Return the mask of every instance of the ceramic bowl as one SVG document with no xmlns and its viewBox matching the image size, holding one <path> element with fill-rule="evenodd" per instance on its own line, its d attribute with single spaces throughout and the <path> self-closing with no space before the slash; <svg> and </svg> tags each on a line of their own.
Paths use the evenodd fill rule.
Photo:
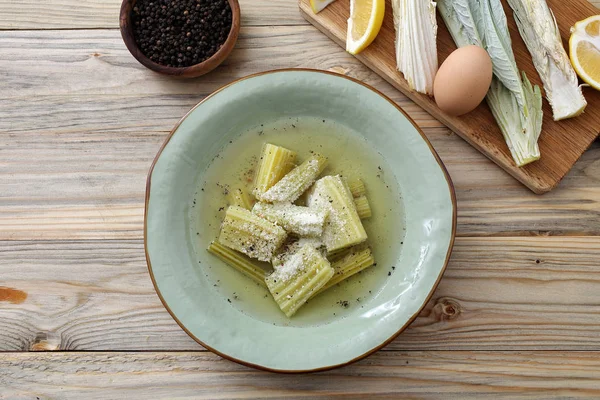
<svg viewBox="0 0 600 400">
<path fill-rule="evenodd" d="M 165 307 L 181 327 L 202 346 L 226 358 L 246 365 L 277 372 L 304 372 L 330 369 L 361 359 L 388 344 L 413 321 L 432 295 L 447 265 L 455 237 L 456 205 L 452 183 L 443 164 L 420 129 L 395 103 L 369 86 L 348 77 L 322 71 L 302 70 L 283 70 L 262 73 L 239 80 L 215 92 L 191 110 L 175 127 L 158 153 L 148 176 L 145 219 L 145 247 L 150 276 Z M 231 141 L 248 128 L 276 118 L 309 116 L 332 120 L 353 127 L 386 159 L 400 187 L 406 215 L 406 234 L 395 267 L 405 272 L 386 279 L 377 295 L 344 318 L 313 326 L 294 327 L 271 324 L 268 316 L 259 320 L 241 312 L 216 291 L 202 269 L 211 266 L 228 268 L 206 252 L 194 253 L 194 243 L 199 240 L 190 230 L 190 208 L 199 182 L 212 159 Z M 205 237 L 200 245 L 203 249 L 211 239 Z M 273 319 L 282 317 L 273 306 Z"/>
</svg>

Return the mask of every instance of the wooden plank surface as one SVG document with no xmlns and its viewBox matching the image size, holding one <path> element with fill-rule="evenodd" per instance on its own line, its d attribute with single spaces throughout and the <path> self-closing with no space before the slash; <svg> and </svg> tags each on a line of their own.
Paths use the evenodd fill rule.
<svg viewBox="0 0 600 400">
<path fill-rule="evenodd" d="M 64 133 L 13 133 L 0 146 L 2 160 L 0 167 L 0 240 L 136 239 L 142 237 L 145 177 L 156 152 L 166 136 L 166 132 L 126 132 L 116 131 L 77 133 L 67 128 Z M 458 201 L 458 236 L 555 235 L 587 235 L 600 233 L 600 204 L 600 142 L 588 151 L 561 185 L 561 189 L 540 198 L 527 191 L 482 156 L 444 129 L 427 130 L 428 137 L 439 151 L 454 180 Z M 186 108 L 182 106 L 179 111 L 181 116 Z M 36 158 L 31 157 L 31 150 L 36 152 Z"/>
<path fill-rule="evenodd" d="M 464 116 L 456 117 L 448 115 L 439 109 L 432 97 L 413 91 L 401 74 L 397 71 L 394 48 L 395 38 L 391 2 L 386 0 L 386 15 L 381 29 L 375 41 L 356 57 L 418 104 L 526 186 L 536 193 L 541 194 L 552 190 L 567 173 L 600 133 L 600 92 L 593 90 L 584 90 L 588 106 L 584 114 L 579 117 L 557 122 L 553 121 L 551 109 L 548 102 L 544 100 L 544 116 L 542 133 L 539 140 L 540 151 L 542 155 L 540 160 L 520 168 L 516 167 L 500 130 L 487 105 L 483 103 L 475 110 Z M 341 46 L 345 48 L 347 21 L 350 13 L 348 2 L 340 1 L 334 3 L 318 14 L 314 14 L 310 5 L 310 0 L 299 0 L 300 10 L 305 18 Z M 570 28 L 576 22 L 600 12 L 586 0 L 546 0 L 553 11 L 564 41 L 568 41 Z M 532 83 L 541 85 L 541 81 L 532 63 L 531 58 L 519 34 L 511 12 L 508 19 L 512 37 L 512 45 L 519 69 L 525 71 Z M 437 36 L 437 47 L 440 64 L 456 47 L 444 23 L 439 20 Z"/>
<path fill-rule="evenodd" d="M 491 398 L 496 399 L 563 399 L 596 398 L 600 396 L 600 355 L 596 352 L 572 352 L 568 354 L 557 352 L 451 352 L 447 351 L 402 353 L 382 351 L 349 367 L 333 371 L 308 375 L 279 375 L 257 371 L 229 362 L 209 353 L 31 353 L 9 354 L 3 357 L 3 372 L 0 376 L 0 383 L 7 398 L 100 400 L 126 397 L 131 398 L 208 399 L 333 399 L 397 398 L 456 400 Z"/>
<path fill-rule="evenodd" d="M 118 16 L 121 0 L 43 0 L 0 0 L 0 30 L 34 29 L 73 29 L 106 28 L 118 28 Z M 292 1 L 277 0 L 276 6 L 271 2 L 251 0 L 240 0 L 242 15 L 242 26 L 257 25 L 269 26 L 290 25 L 299 25 L 308 23 L 297 13 L 297 5 Z M 600 0 L 590 0 L 596 7 L 600 7 Z"/>
<path fill-rule="evenodd" d="M 0 30 L 29 30 L 52 29 L 84 29 L 119 28 L 119 12 L 122 0 L 0 0 Z M 239 0 L 242 18 L 242 26 L 257 25 L 261 26 L 300 25 L 306 24 L 305 20 L 297 13 L 297 6 L 292 2 L 280 0 L 275 8 L 270 2 L 251 0 Z"/>
<path fill-rule="evenodd" d="M 600 262 L 600 142 L 596 142 L 556 190 L 542 197 L 535 196 L 415 104 L 300 18 L 295 0 L 268 1 L 242 0 L 243 28 L 236 50 L 222 67 L 199 80 L 179 81 L 157 76 L 138 65 L 123 46 L 117 27 L 118 0 L 0 1 L 0 269 L 0 399 L 24 399 L 203 398 L 393 398 L 454 399 L 507 398 L 599 398 L 600 319 L 598 315 L 600 280 L 597 272 Z M 445 162 L 457 188 L 460 238 L 440 287 L 412 326 L 382 351 L 348 368 L 306 376 L 283 376 L 254 371 L 209 354 L 186 335 L 163 308 L 152 287 L 145 263 L 142 238 L 143 195 L 147 168 L 167 133 L 181 116 L 208 93 L 237 78 L 263 70 L 298 66 L 334 70 L 363 80 L 389 95 L 419 123 Z"/>
<path fill-rule="evenodd" d="M 600 237 L 538 237 L 508 238 L 458 238 L 449 266 L 439 287 L 426 307 L 409 329 L 388 346 L 387 350 L 594 350 L 600 348 L 600 319 L 594 317 L 600 304 L 600 276 L 597 271 L 600 254 Z M 0 351 L 59 350 L 91 351 L 106 350 L 197 350 L 201 348 L 180 329 L 164 309 L 154 291 L 148 275 L 141 240 L 116 240 L 86 241 L 0 241 L 0 298 L 12 299 L 16 304 L 8 302 L 0 303 Z M 16 292 L 26 295 L 25 299 L 7 295 Z"/>
<path fill-rule="evenodd" d="M 275 29 L 268 27 L 243 28 L 238 47 L 227 64 L 204 79 L 180 81 L 165 78 L 145 70 L 127 52 L 116 30 L 38 31 L 3 32 L 0 36 L 0 70 L 16 70 L 0 81 L 0 131 L 9 137 L 0 143 L 3 161 L 0 165 L 0 240 L 134 239 L 141 237 L 145 176 L 152 160 L 166 134 L 185 113 L 208 93 L 236 78 L 270 68 L 303 67 L 337 70 L 367 82 L 390 96 L 409 113 L 424 130 L 450 171 L 458 193 L 458 235 L 579 235 L 600 233 L 600 203 L 600 145 L 595 143 L 556 191 L 541 197 L 533 195 L 375 74 L 310 26 L 286 26 Z M 37 153 L 36 160 L 29 156 L 33 148 Z M 35 223 L 39 229 L 29 229 Z"/>
</svg>

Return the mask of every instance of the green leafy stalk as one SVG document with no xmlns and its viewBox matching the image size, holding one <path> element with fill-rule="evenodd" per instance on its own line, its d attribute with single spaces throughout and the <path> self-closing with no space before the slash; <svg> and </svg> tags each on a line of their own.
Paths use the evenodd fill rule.
<svg viewBox="0 0 600 400">
<path fill-rule="evenodd" d="M 555 19 L 545 0 L 507 0 L 513 10 L 519 31 L 532 57 L 534 65 L 542 80 L 547 98 L 552 107 L 554 120 L 560 120 L 580 115 L 584 110 L 587 104 L 579 85 L 577 76 L 572 67 L 563 45 L 559 30 Z"/>
<path fill-rule="evenodd" d="M 525 104 L 530 107 L 529 116 L 525 117 L 513 93 L 494 76 L 491 86 L 486 98 L 488 104 L 496 120 L 499 125 L 512 156 L 518 166 L 522 166 L 537 160 L 541 157 L 537 141 L 541 132 L 542 118 L 541 107 L 542 103 L 541 92 L 538 86 L 534 87 L 523 73 Z M 523 133 L 519 130 L 523 128 Z"/>
<path fill-rule="evenodd" d="M 520 167 L 541 158 L 537 141 L 541 132 L 542 118 L 543 114 L 542 109 L 541 92 L 538 86 L 532 86 L 524 73 L 521 78 L 512 49 L 506 18 L 500 0 L 438 0 L 438 9 L 457 46 L 476 45 L 485 48 L 492 60 L 494 77 L 486 98 L 494 116 L 502 132 L 515 163 Z"/>
</svg>

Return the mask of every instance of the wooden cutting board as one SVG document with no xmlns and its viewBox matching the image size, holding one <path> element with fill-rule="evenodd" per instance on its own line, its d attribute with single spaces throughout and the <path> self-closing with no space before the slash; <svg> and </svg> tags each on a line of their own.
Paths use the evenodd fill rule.
<svg viewBox="0 0 600 400">
<path fill-rule="evenodd" d="M 539 143 L 542 156 L 540 160 L 521 168 L 515 166 L 503 137 L 485 101 L 474 111 L 464 116 L 454 117 L 447 115 L 438 108 L 431 97 L 411 91 L 401 74 L 396 70 L 394 41 L 395 37 L 390 0 L 386 0 L 386 12 L 383 26 L 376 40 L 364 51 L 356 56 L 362 62 L 488 157 L 534 192 L 540 194 L 547 192 L 555 187 L 600 133 L 600 92 L 589 88 L 584 88 L 584 94 L 588 102 L 585 113 L 578 117 L 558 122 L 553 121 L 551 108 L 545 98 L 543 107 L 544 115 L 542 132 Z M 299 0 L 300 11 L 307 20 L 341 46 L 345 48 L 345 42 L 349 9 L 349 0 L 338 0 L 315 16 L 310 6 L 309 0 Z M 565 46 L 568 42 L 570 28 L 576 22 L 592 15 L 600 14 L 600 11 L 586 0 L 547 0 L 556 17 Z M 541 81 L 534 67 L 530 56 L 518 32 L 511 12 L 505 3 L 515 55 L 519 68 L 525 71 L 531 82 L 542 87 Z M 438 55 L 440 65 L 456 47 L 442 20 L 438 17 Z"/>
</svg>

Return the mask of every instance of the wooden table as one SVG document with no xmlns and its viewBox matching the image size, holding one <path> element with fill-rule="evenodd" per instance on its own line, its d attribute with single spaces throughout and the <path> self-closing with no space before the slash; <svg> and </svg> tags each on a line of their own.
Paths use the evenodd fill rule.
<svg viewBox="0 0 600 400">
<path fill-rule="evenodd" d="M 195 398 L 365 398 L 369 396 L 455 399 L 480 398 L 549 398 L 600 397 L 600 145 L 597 141 L 555 191 L 541 197 L 533 194 L 302 20 L 294 0 L 242 0 L 243 26 L 237 47 L 227 63 L 206 77 L 190 81 L 173 80 L 144 70 L 127 52 L 117 29 L 119 0 L 0 0 L 0 351 L 0 399 L 32 399 Z M 413 325 L 383 350 L 352 366 L 324 373 L 291 376 L 261 372 L 224 360 L 201 348 L 180 329 L 161 305 L 149 278 L 143 251 L 142 226 L 146 171 L 167 133 L 184 113 L 211 91 L 237 78 L 260 71 L 285 67 L 335 69 L 371 84 L 396 100 L 422 127 L 447 166 L 455 184 L 458 200 L 458 237 L 450 265 L 436 293 Z"/>
</svg>

